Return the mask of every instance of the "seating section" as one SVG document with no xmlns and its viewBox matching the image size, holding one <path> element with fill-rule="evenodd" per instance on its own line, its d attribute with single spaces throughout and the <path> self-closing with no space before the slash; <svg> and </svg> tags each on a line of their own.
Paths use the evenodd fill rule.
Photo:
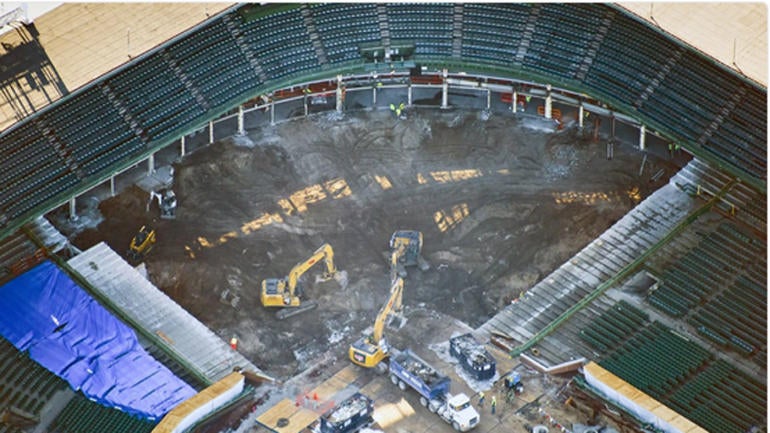
<svg viewBox="0 0 770 433">
<path fill-rule="evenodd" d="M 449 58 L 452 53 L 452 36 L 454 13 L 452 4 L 418 4 L 392 3 L 387 5 L 388 24 L 390 32 L 390 36 L 393 41 L 406 41 L 415 42 L 415 55 L 427 58 Z"/>
<path fill-rule="evenodd" d="M 530 13 L 530 6 L 518 3 L 503 4 L 487 3 L 468 3 L 464 5 L 462 34 L 463 40 L 461 56 L 472 61 L 510 66 L 514 60 L 524 32 L 526 23 Z"/>
<path fill-rule="evenodd" d="M 601 23 L 601 17 L 597 14 L 595 9 L 589 6 L 553 3 L 545 6 L 541 9 L 522 63 L 522 67 L 554 78 L 573 79 L 587 53 L 589 45 Z"/>
<path fill-rule="evenodd" d="M 219 107 L 246 92 L 251 92 L 263 84 L 248 60 L 240 50 L 236 41 L 222 20 L 217 20 L 181 41 L 168 47 L 165 51 L 176 63 L 180 69 L 202 96 L 205 104 L 204 109 Z M 189 125 L 191 120 L 202 114 L 206 110 L 188 111 L 189 119 L 183 115 L 173 116 L 179 126 Z M 197 108 L 194 99 L 185 104 Z M 167 61 L 162 67 L 170 68 Z"/>
<path fill-rule="evenodd" d="M 307 27 L 304 23 L 300 10 L 296 9 L 282 11 L 271 15 L 258 18 L 241 25 L 245 41 L 254 51 L 255 56 L 267 76 L 271 79 L 278 79 L 293 76 L 297 76 L 320 66 L 315 50 L 309 37 Z M 211 53 L 212 57 L 220 53 Z"/>
<path fill-rule="evenodd" d="M 311 5 L 312 17 L 330 63 L 342 63 L 352 61 L 361 61 L 361 56 L 358 49 L 360 44 L 371 43 L 381 44 L 382 40 L 378 21 L 376 4 L 370 3 L 351 3 L 347 4 L 331 3 L 316 3 Z"/>
<path fill-rule="evenodd" d="M 580 337 L 601 353 L 605 354 L 620 346 L 638 330 L 645 326 L 649 321 L 648 315 L 641 310 L 626 302 L 621 300 L 611 308 L 597 318 L 587 327 L 580 331 Z"/>
<path fill-rule="evenodd" d="M 717 360 L 690 381 L 671 394 L 667 401 L 667 405 L 690 419 L 695 420 L 709 431 L 716 431 L 730 433 L 743 433 L 749 431 L 752 426 L 759 424 L 766 414 L 767 398 L 766 387 L 755 378 L 739 370 L 722 360 Z M 726 401 L 731 403 L 727 408 L 721 404 Z"/>
<path fill-rule="evenodd" d="M 679 386 L 698 371 L 710 358 L 709 352 L 692 342 L 674 333 L 666 327 L 658 322 L 653 322 L 651 325 L 636 333 L 612 354 L 599 362 L 605 369 L 613 372 L 644 392 L 659 400 Z"/>
<path fill-rule="evenodd" d="M 678 335 L 657 321 L 632 336 L 610 356 L 600 361 L 600 365 L 654 398 L 670 407 L 707 430 L 729 433 L 742 433 L 748 431 L 752 425 L 760 425 L 764 420 L 767 401 L 766 387 L 755 378 L 721 360 L 716 359 L 700 346 Z"/>
<path fill-rule="evenodd" d="M 60 433 L 86 433 L 99 432 L 122 433 L 150 433 L 157 423 L 132 417 L 123 412 L 103 406 L 91 401 L 79 392 L 67 405 L 54 421 L 51 430 Z"/>
<path fill-rule="evenodd" d="M 675 45 L 649 30 L 647 26 L 635 20 L 618 16 L 611 25 L 585 79 L 585 84 L 618 101 L 624 101 L 631 105 L 640 98 L 647 88 L 664 68 L 669 59 L 677 49 Z M 664 124 L 673 123 L 671 128 L 677 128 L 678 116 L 665 118 L 669 114 L 650 110 L 649 115 L 657 120 L 659 115 L 663 117 Z M 675 117 L 677 122 L 670 122 Z"/>
<path fill-rule="evenodd" d="M 646 299 L 654 306 L 673 317 L 689 316 L 688 321 L 707 339 L 719 346 L 732 349 L 747 356 L 753 356 L 757 362 L 764 362 L 757 355 L 766 349 L 767 317 L 766 269 L 765 246 L 763 242 L 740 230 L 731 223 L 723 223 L 693 249 L 664 271 L 661 286 Z"/>
<path fill-rule="evenodd" d="M 14 407 L 36 416 L 42 415 L 42 409 L 57 391 L 67 389 L 68 384 L 33 361 L 26 355 L 20 352 L 8 341 L 0 336 L 0 410 L 6 407 Z M 0 432 L 18 432 L 22 431 L 0 423 Z"/>
</svg>

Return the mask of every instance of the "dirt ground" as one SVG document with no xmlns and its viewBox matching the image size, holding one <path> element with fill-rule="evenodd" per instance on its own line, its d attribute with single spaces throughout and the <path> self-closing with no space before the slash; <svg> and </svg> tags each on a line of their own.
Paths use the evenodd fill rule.
<svg viewBox="0 0 770 433">
<path fill-rule="evenodd" d="M 82 250 L 102 240 L 123 255 L 134 232 L 145 222 L 157 228 L 157 244 L 145 260 L 151 281 L 226 340 L 237 335 L 241 352 L 267 373 L 279 378 L 291 377 L 329 349 L 344 357 L 349 343 L 371 324 L 388 291 L 388 264 L 385 259 L 389 236 L 397 229 L 421 230 L 424 236 L 423 254 L 432 267 L 427 272 L 409 269 L 403 303 L 449 315 L 475 328 L 564 262 L 661 185 L 648 179 L 666 163 L 650 156 L 640 177 L 641 153 L 630 146 L 616 146 L 612 161 L 606 158 L 606 144 L 581 138 L 574 130 L 556 131 L 539 119 L 517 119 L 478 112 L 428 110 L 410 113 L 408 120 L 397 120 L 388 112 L 362 112 L 335 119 L 326 113 L 251 132 L 247 138 L 225 140 L 194 152 L 175 165 L 174 187 L 179 203 L 176 221 L 157 220 L 157 209 L 146 212 L 146 195 L 138 188 L 130 189 L 98 205 L 105 220 L 96 228 L 81 232 L 73 242 Z M 317 284 L 320 266 L 312 268 L 301 281 L 307 297 L 319 302 L 317 309 L 279 322 L 258 300 L 262 279 L 282 276 L 326 241 L 334 248 L 336 265 L 346 278 Z M 431 330 L 414 329 L 415 336 Z"/>
</svg>

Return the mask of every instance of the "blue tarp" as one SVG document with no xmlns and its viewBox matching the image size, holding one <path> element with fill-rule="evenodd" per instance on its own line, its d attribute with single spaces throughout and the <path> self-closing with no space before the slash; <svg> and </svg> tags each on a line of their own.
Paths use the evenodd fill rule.
<svg viewBox="0 0 770 433">
<path fill-rule="evenodd" d="M 0 334 L 21 351 L 28 351 L 30 357 L 44 367 L 65 380 L 76 390 L 81 390 L 88 397 L 108 407 L 114 407 L 144 419 L 159 419 L 176 406 L 197 392 L 148 354 L 139 344 L 134 332 L 110 313 L 51 262 L 47 261 L 26 272 L 0 288 Z"/>
</svg>

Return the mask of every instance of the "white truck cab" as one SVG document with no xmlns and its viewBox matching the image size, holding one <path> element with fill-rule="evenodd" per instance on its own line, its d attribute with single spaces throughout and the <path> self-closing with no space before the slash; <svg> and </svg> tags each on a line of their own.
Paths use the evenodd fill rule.
<svg viewBox="0 0 770 433">
<path fill-rule="evenodd" d="M 479 414 L 471 404 L 470 399 L 463 393 L 452 396 L 448 394 L 445 401 L 436 408 L 436 412 L 449 423 L 451 423 L 454 429 L 463 432 L 467 432 L 476 426 L 480 419 Z"/>
</svg>

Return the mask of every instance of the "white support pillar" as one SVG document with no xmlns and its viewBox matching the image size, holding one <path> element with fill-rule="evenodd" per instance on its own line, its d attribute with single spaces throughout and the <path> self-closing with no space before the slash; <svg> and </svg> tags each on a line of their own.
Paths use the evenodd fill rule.
<svg viewBox="0 0 770 433">
<path fill-rule="evenodd" d="M 274 101 L 271 101 L 270 104 L 270 123 L 271 125 L 275 125 L 275 105 Z"/>
<path fill-rule="evenodd" d="M 180 139 L 180 157 L 184 157 L 186 153 L 186 149 L 185 136 L 183 135 Z"/>
<path fill-rule="evenodd" d="M 309 112 L 308 101 L 308 95 L 309 94 L 305 93 L 303 99 L 304 116 L 307 117 Z"/>
<path fill-rule="evenodd" d="M 244 120 L 244 115 L 243 106 L 239 104 L 238 111 L 238 115 L 237 119 L 238 123 L 238 135 L 245 135 Z"/>
<path fill-rule="evenodd" d="M 69 202 L 69 217 L 71 221 L 77 221 L 78 217 L 76 213 L 76 197 L 72 197 Z"/>
<path fill-rule="evenodd" d="M 372 88 L 373 95 L 372 93 L 372 105 L 375 106 L 376 106 L 377 100 L 377 88 L 376 86 Z"/>
<path fill-rule="evenodd" d="M 336 100 L 336 110 L 338 113 L 342 113 L 343 103 L 343 97 L 344 99 L 343 88 L 342 75 L 337 75 L 337 79 Z"/>
<path fill-rule="evenodd" d="M 210 144 L 214 142 L 214 125 L 213 120 L 209 122 L 209 144 Z"/>
<path fill-rule="evenodd" d="M 148 162 L 148 169 L 147 176 L 152 175 L 155 171 L 154 157 L 154 153 L 150 154 L 147 160 Z"/>
<path fill-rule="evenodd" d="M 546 88 L 546 93 L 544 113 L 545 118 L 550 119 L 552 118 L 552 106 L 551 85 L 547 83 Z"/>
<path fill-rule="evenodd" d="M 517 113 L 518 107 L 517 98 L 518 100 L 518 94 L 516 90 L 512 88 L 512 97 L 511 108 L 513 113 Z"/>
<path fill-rule="evenodd" d="M 491 90 L 487 89 L 487 110 L 490 110 L 491 108 Z"/>
<path fill-rule="evenodd" d="M 646 139 L 646 129 L 645 125 L 641 125 L 640 129 L 639 142 L 639 146 L 640 150 L 645 150 L 646 148 L 645 137 Z"/>
<path fill-rule="evenodd" d="M 448 83 L 447 81 L 448 73 L 447 69 L 444 69 L 442 75 L 443 75 L 442 92 L 442 99 L 441 106 L 440 108 L 444 109 L 448 108 Z"/>
<path fill-rule="evenodd" d="M 410 108 L 412 106 L 413 96 L 413 92 L 411 83 L 409 83 L 407 89 L 407 95 L 408 99 L 407 104 Z"/>
<path fill-rule="evenodd" d="M 584 108 L 582 104 L 582 102 L 579 108 L 578 116 L 579 120 L 579 128 L 582 129 L 583 129 L 584 125 Z"/>
<path fill-rule="evenodd" d="M 115 175 L 112 175 L 110 178 L 110 191 L 111 197 L 114 197 L 116 195 L 115 186 Z"/>
</svg>

